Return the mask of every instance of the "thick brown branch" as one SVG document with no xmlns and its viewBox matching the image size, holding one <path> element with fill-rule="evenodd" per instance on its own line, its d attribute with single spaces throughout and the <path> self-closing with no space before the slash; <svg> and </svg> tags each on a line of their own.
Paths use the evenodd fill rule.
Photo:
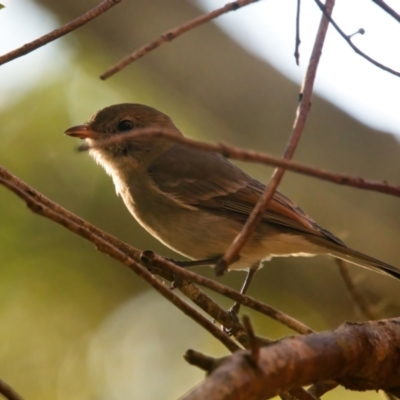
<svg viewBox="0 0 400 400">
<path fill-rule="evenodd" d="M 91 146 L 92 148 L 108 146 L 110 144 L 132 139 L 136 137 L 151 135 L 157 137 L 169 138 L 170 139 L 204 151 L 217 152 L 223 155 L 227 158 L 243 161 L 264 164 L 286 169 L 291 171 L 327 181 L 333 183 L 382 193 L 400 197 L 400 186 L 391 185 L 384 181 L 383 182 L 368 180 L 363 178 L 346 175 L 309 166 L 293 161 L 272 156 L 268 154 L 221 143 L 216 144 L 203 142 L 177 135 L 169 130 L 156 128 L 146 128 L 142 129 L 138 129 L 130 133 L 115 135 L 111 138 L 103 141 L 97 145 Z M 77 148 L 81 151 L 87 151 L 90 147 L 86 143 Z"/>
<path fill-rule="evenodd" d="M 124 58 L 101 75 L 100 78 L 104 80 L 108 78 L 121 70 L 131 63 L 137 60 L 162 45 L 170 42 L 188 31 L 193 29 L 222 15 L 231 11 L 234 11 L 240 8 L 255 2 L 259 0 L 237 0 L 209 13 L 204 14 L 189 21 L 179 26 L 164 32 L 161 36 L 139 48 L 135 52 Z"/>
<path fill-rule="evenodd" d="M 215 400 L 258 400 L 270 398 L 284 391 L 307 385 L 313 382 L 329 379 L 334 379 L 347 388 L 355 390 L 377 390 L 382 389 L 396 394 L 400 386 L 400 319 L 353 324 L 346 323 L 336 330 L 315 334 L 284 339 L 273 345 L 260 349 L 259 361 L 257 366 L 252 362 L 248 351 L 240 351 L 227 358 L 210 375 L 204 382 L 182 398 L 186 400 L 193 400 L 211 398 Z"/>
<path fill-rule="evenodd" d="M 75 30 L 99 16 L 117 4 L 121 2 L 121 0 L 103 0 L 100 4 L 79 17 L 59 28 L 47 34 L 12 51 L 0 56 L 0 65 L 4 64 L 17 58 L 27 54 Z"/>
<path fill-rule="evenodd" d="M 296 148 L 298 144 L 306 122 L 309 110 L 316 73 L 329 24 L 328 18 L 322 16 L 312 52 L 300 93 L 300 103 L 297 109 L 296 116 L 290 138 L 286 147 L 283 158 L 290 160 L 293 156 Z M 216 266 L 216 271 L 217 275 L 223 274 L 231 263 L 236 259 L 244 245 L 260 222 L 286 170 L 282 168 L 275 170 L 269 185 L 261 196 L 258 202 L 249 216 L 241 231 L 236 237 L 221 259 Z M 330 15 L 333 9 L 335 0 L 326 0 L 325 10 L 326 14 Z"/>
</svg>

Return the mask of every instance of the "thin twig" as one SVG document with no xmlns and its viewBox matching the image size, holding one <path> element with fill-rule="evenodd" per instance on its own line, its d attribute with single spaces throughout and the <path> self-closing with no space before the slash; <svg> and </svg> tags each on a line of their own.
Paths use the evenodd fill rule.
<svg viewBox="0 0 400 400">
<path fill-rule="evenodd" d="M 59 28 L 39 38 L 20 47 L 1 56 L 0 57 L 0 65 L 2 65 L 17 58 L 27 54 L 75 30 L 99 16 L 117 4 L 121 2 L 121 0 L 103 0 L 100 4 L 79 17 L 73 20 Z"/>
<path fill-rule="evenodd" d="M 98 250 L 108 254 L 109 247 L 104 248 L 101 243 L 106 242 L 111 245 L 113 249 L 117 249 L 131 259 L 137 262 L 141 261 L 142 252 L 122 242 L 72 213 L 50 200 L 22 181 L 2 167 L 0 167 L 0 182 L 7 183 L 18 189 L 18 193 L 22 195 L 30 201 L 45 207 L 53 211 L 55 216 L 64 217 L 66 220 L 74 223 L 73 228 L 77 228 L 79 235 L 84 237 L 96 245 Z M 189 279 L 222 295 L 240 302 L 244 305 L 268 316 L 283 324 L 298 333 L 305 334 L 313 332 L 313 330 L 295 319 L 279 311 L 248 296 L 243 295 L 232 289 L 200 275 L 177 266 L 173 263 L 166 260 L 158 255 L 154 255 L 154 265 L 166 268 L 174 274 L 178 275 L 185 279 Z M 101 241 L 97 240 L 100 237 Z"/>
<path fill-rule="evenodd" d="M 387 400 L 398 400 L 398 397 L 395 396 L 388 392 L 380 391 L 378 392 L 381 393 L 383 398 Z"/>
<path fill-rule="evenodd" d="M 301 4 L 301 0 L 297 0 L 296 20 L 296 31 L 295 46 L 295 50 L 294 54 L 297 66 L 298 65 L 299 66 L 300 55 L 299 51 L 300 43 L 301 43 L 300 36 L 300 14 Z"/>
<path fill-rule="evenodd" d="M 99 77 L 104 80 L 110 77 L 124 68 L 131 63 L 137 60 L 162 45 L 170 42 L 188 31 L 193 29 L 222 15 L 231 11 L 235 11 L 240 8 L 255 2 L 259 0 L 237 0 L 209 13 L 206 13 L 172 29 L 165 32 L 159 37 L 141 47 L 131 54 L 127 56 L 110 68 Z"/>
<path fill-rule="evenodd" d="M 331 380 L 326 380 L 324 381 L 318 382 L 312 385 L 308 390 L 309 393 L 314 396 L 318 398 L 323 396 L 327 392 L 332 390 L 338 386 L 338 382 Z"/>
<path fill-rule="evenodd" d="M 372 309 L 369 303 L 359 291 L 350 274 L 347 264 L 343 260 L 339 259 L 334 259 L 338 266 L 341 276 L 354 303 L 364 317 L 368 320 L 375 320 L 380 318 Z"/>
<path fill-rule="evenodd" d="M 232 352 L 238 351 L 239 347 L 232 339 L 196 310 L 178 296 L 166 286 L 153 276 L 148 270 L 111 243 L 104 236 L 108 234 L 97 235 L 93 229 L 89 229 L 85 226 L 76 222 L 74 219 L 55 211 L 38 200 L 36 195 L 32 194 L 32 190 L 28 191 L 22 189 L 16 185 L 10 180 L 4 179 L 4 170 L 0 167 L 0 184 L 4 185 L 20 198 L 24 200 L 29 208 L 35 213 L 50 219 L 58 223 L 73 232 L 95 244 L 99 250 L 106 253 L 132 270 L 184 313 L 195 321 L 220 341 Z"/>
<path fill-rule="evenodd" d="M 310 59 L 301 89 L 300 103 L 298 107 L 293 129 L 287 146 L 284 153 L 283 158 L 289 160 L 292 158 L 301 136 L 307 117 L 311 103 L 311 99 L 316 73 L 329 23 L 328 19 L 323 15 L 321 19 L 319 27 Z M 254 231 L 256 227 L 261 221 L 267 207 L 285 172 L 285 169 L 276 169 L 270 183 L 262 195 L 248 218 L 241 231 L 236 237 L 221 259 L 216 266 L 216 271 L 217 275 L 223 274 L 231 263 L 236 259 L 244 245 Z M 326 13 L 331 14 L 335 0 L 326 0 Z"/>
<path fill-rule="evenodd" d="M 0 392 L 6 399 L 11 400 L 23 400 L 22 396 L 17 393 L 11 386 L 2 380 L 0 378 Z"/>
<path fill-rule="evenodd" d="M 167 268 L 171 273 L 175 274 L 216 292 L 226 297 L 239 302 L 244 306 L 251 308 L 281 323 L 296 332 L 303 334 L 313 333 L 314 331 L 306 325 L 284 313 L 247 295 L 244 295 L 224 285 L 188 270 L 179 267 L 173 263 L 154 253 L 151 261 L 154 265 L 160 268 Z"/>
<path fill-rule="evenodd" d="M 280 395 L 281 399 L 284 400 L 320 400 L 319 398 L 310 393 L 306 390 L 303 388 L 299 387 L 299 388 L 292 389 L 289 391 Z"/>
<path fill-rule="evenodd" d="M 372 0 L 372 1 L 385 11 L 400 23 L 400 14 L 399 14 L 389 6 L 382 0 Z"/>
<path fill-rule="evenodd" d="M 212 319 L 220 324 L 230 332 L 233 332 L 233 336 L 247 349 L 249 345 L 249 339 L 241 323 L 236 319 L 232 317 L 231 313 L 225 310 L 217 303 L 207 295 L 193 283 L 193 281 L 184 276 L 176 274 L 168 268 L 160 268 L 153 265 L 152 260 L 155 256 L 153 252 L 146 251 L 147 256 L 143 256 L 141 258 L 142 263 L 144 263 L 151 273 L 159 276 L 163 279 L 173 283 L 173 288 L 177 288 L 184 295 L 211 317 Z M 264 338 L 259 338 L 263 344 L 269 344 L 268 340 Z M 151 252 L 151 257 L 148 256 Z"/>
<path fill-rule="evenodd" d="M 248 337 L 250 346 L 249 347 L 253 361 L 257 366 L 259 358 L 260 344 L 259 344 L 255 335 L 254 330 L 249 317 L 246 315 L 244 315 L 242 321 Z"/>
<path fill-rule="evenodd" d="M 170 139 L 177 142 L 182 143 L 191 147 L 210 152 L 217 152 L 228 158 L 237 160 L 274 166 L 319 179 L 325 180 L 333 183 L 391 195 L 400 197 L 400 186 L 391 185 L 384 181 L 379 181 L 367 180 L 363 178 L 333 172 L 309 166 L 293 161 L 275 157 L 269 154 L 241 148 L 222 143 L 208 143 L 180 136 L 168 129 L 156 128 L 141 128 L 129 133 L 119 134 L 90 146 L 86 143 L 79 146 L 78 151 L 86 151 L 92 148 L 100 148 L 116 143 L 144 136 L 151 136 Z"/>
<path fill-rule="evenodd" d="M 329 20 L 329 21 L 343 38 L 355 52 L 367 60 L 374 65 L 396 76 L 400 77 L 400 72 L 392 69 L 380 63 L 374 59 L 369 56 L 358 48 L 358 47 L 354 45 L 351 39 L 351 36 L 345 34 L 344 32 L 333 19 L 326 11 L 324 4 L 319 0 L 315 0 L 316 3 L 321 10 L 324 14 Z"/>
<path fill-rule="evenodd" d="M 193 365 L 210 374 L 214 369 L 218 367 L 225 358 L 219 359 L 205 355 L 204 354 L 191 349 L 190 349 L 185 352 L 184 359 L 191 365 Z"/>
</svg>

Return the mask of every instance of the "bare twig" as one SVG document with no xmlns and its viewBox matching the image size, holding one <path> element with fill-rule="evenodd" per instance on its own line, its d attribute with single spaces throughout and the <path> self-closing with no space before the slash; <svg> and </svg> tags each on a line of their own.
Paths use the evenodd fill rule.
<svg viewBox="0 0 400 400">
<path fill-rule="evenodd" d="M 159 276 L 165 280 L 172 282 L 174 288 L 178 289 L 189 299 L 217 322 L 229 331 L 244 348 L 248 348 L 249 344 L 249 339 L 241 323 L 228 312 L 196 286 L 191 279 L 188 279 L 185 274 L 177 274 L 170 270 L 167 265 L 165 269 L 154 265 L 153 260 L 155 256 L 154 252 L 146 251 L 146 255 L 141 256 L 141 261 L 144 263 L 151 273 Z M 269 344 L 270 340 L 263 338 L 258 339 L 264 344 Z M 179 267 L 180 272 L 185 269 Z"/>
<path fill-rule="evenodd" d="M 1 56 L 0 57 L 0 65 L 4 64 L 17 58 L 27 54 L 75 30 L 99 16 L 117 4 L 121 2 L 121 0 L 103 0 L 100 4 L 79 17 L 59 28 L 39 38 L 20 47 Z"/>
<path fill-rule="evenodd" d="M 309 393 L 319 398 L 329 391 L 330 391 L 337 387 L 338 385 L 339 384 L 335 381 L 331 380 L 327 380 L 319 382 L 318 382 L 312 385 L 308 390 Z"/>
<path fill-rule="evenodd" d="M 382 394 L 382 397 L 387 400 L 399 400 L 397 399 L 399 398 L 394 395 L 388 392 L 380 391 L 380 394 Z"/>
<path fill-rule="evenodd" d="M 47 217 L 63 225 L 58 219 L 62 218 L 72 225 L 66 228 L 70 230 L 76 229 L 78 234 L 95 244 L 98 250 L 111 255 L 108 251 L 116 249 L 127 257 L 137 262 L 141 261 L 142 252 L 120 241 L 111 235 L 97 228 L 93 225 L 82 219 L 50 200 L 10 173 L 2 167 L 0 167 L 0 183 L 8 187 L 15 189 L 15 192 L 30 204 L 34 203 L 47 210 L 52 211 Z M 181 276 L 185 279 L 189 279 L 236 301 L 240 301 L 244 305 L 268 316 L 280 322 L 298 333 L 306 334 L 314 331 L 300 322 L 274 308 L 260 302 L 248 296 L 245 296 L 234 290 L 209 279 L 177 266 L 173 263 L 166 260 L 158 255 L 154 255 L 153 264 L 162 268 L 166 268 L 174 274 Z M 102 244 L 105 242 L 108 244 L 106 247 Z"/>
<path fill-rule="evenodd" d="M 223 362 L 226 357 L 219 359 L 205 355 L 204 354 L 191 349 L 190 349 L 185 352 L 184 359 L 191 365 L 196 366 L 209 374 Z"/>
<path fill-rule="evenodd" d="M 400 14 L 399 14 L 389 6 L 382 0 L 371 0 L 395 19 L 399 22 L 400 22 Z"/>
<path fill-rule="evenodd" d="M 0 378 L 0 392 L 6 399 L 11 400 L 23 400 L 22 396 L 19 395 L 12 387 L 2 380 Z"/>
<path fill-rule="evenodd" d="M 124 68 L 131 63 L 137 60 L 162 45 L 170 42 L 188 31 L 193 29 L 222 15 L 231 11 L 235 11 L 240 8 L 255 2 L 259 0 L 237 0 L 209 13 L 206 13 L 172 29 L 165 32 L 159 37 L 136 50 L 135 52 L 124 58 L 101 75 L 100 78 L 104 80 L 110 77 Z"/>
<path fill-rule="evenodd" d="M 344 32 L 333 19 L 330 14 L 327 13 L 324 4 L 319 0 L 315 0 L 316 3 L 321 10 L 324 14 L 329 20 L 329 21 L 343 38 L 355 52 L 367 60 L 374 65 L 396 76 L 400 77 L 400 72 L 392 69 L 380 63 L 366 54 L 362 51 L 356 46 L 355 46 L 351 40 L 351 36 L 345 34 Z"/>
<path fill-rule="evenodd" d="M 260 346 L 255 335 L 254 330 L 249 317 L 245 314 L 243 317 L 243 325 L 246 331 L 249 341 L 250 346 L 249 347 L 251 354 L 252 359 L 256 366 L 258 363 L 260 347 Z"/>
<path fill-rule="evenodd" d="M 298 388 L 292 389 L 289 391 L 280 395 L 281 399 L 284 400 L 320 400 L 320 399 L 306 390 L 300 387 Z"/>
<path fill-rule="evenodd" d="M 53 210 L 55 207 L 48 207 L 52 202 L 47 199 L 47 205 L 40 201 L 34 190 L 31 188 L 25 190 L 20 187 L 23 185 L 16 185 L 14 182 L 18 181 L 17 177 L 11 176 L 11 180 L 6 177 L 11 175 L 4 169 L 0 167 L 0 183 L 9 189 L 19 197 L 24 200 L 29 208 L 35 213 L 50 219 L 78 235 L 90 241 L 96 245 L 99 250 L 106 253 L 132 270 L 184 313 L 195 321 L 220 341 L 232 352 L 236 351 L 240 348 L 232 339 L 196 310 L 183 300 L 151 274 L 148 270 L 122 251 L 110 241 L 107 240 L 109 235 L 103 232 L 101 235 L 96 234 L 96 229 L 88 228 L 89 223 L 79 224 L 75 216 L 70 219 L 70 213 L 66 210 L 62 213 Z"/>
<path fill-rule="evenodd" d="M 286 169 L 291 171 L 327 181 L 333 183 L 391 195 L 400 197 L 400 186 L 391 185 L 384 181 L 375 181 L 329 171 L 309 166 L 293 161 L 275 157 L 266 153 L 258 152 L 253 150 L 245 149 L 222 143 L 209 143 L 203 142 L 177 135 L 170 130 L 158 128 L 144 128 L 135 130 L 130 133 L 119 134 L 98 143 L 90 146 L 86 143 L 79 146 L 78 151 L 86 151 L 92 148 L 97 148 L 107 146 L 111 144 L 144 136 L 150 136 L 167 138 L 177 142 L 185 144 L 191 147 L 210 152 L 217 152 L 223 155 L 227 158 L 243 161 L 264 164 Z"/>
<path fill-rule="evenodd" d="M 288 159 L 292 158 L 301 136 L 306 121 L 310 106 L 313 87 L 317 69 L 322 51 L 322 49 L 329 23 L 328 19 L 322 16 L 312 52 L 301 90 L 300 103 L 298 107 L 293 129 L 287 146 L 284 153 L 283 158 Z M 256 227 L 261 221 L 267 207 L 285 172 L 285 169 L 277 169 L 274 173 L 269 185 L 261 196 L 258 202 L 241 230 L 216 266 L 216 271 L 217 275 L 223 274 L 231 263 L 236 259 L 244 245 L 254 231 Z M 326 13 L 331 14 L 335 0 L 326 0 Z"/>
<path fill-rule="evenodd" d="M 312 329 L 299 321 L 280 311 L 249 296 L 240 293 L 228 287 L 190 271 L 179 267 L 173 263 L 155 254 L 152 261 L 152 264 L 160 268 L 166 268 L 174 274 L 182 277 L 214 291 L 226 297 L 239 302 L 244 306 L 251 308 L 281 323 L 296 332 L 303 334 L 308 334 L 314 332 Z"/>
<path fill-rule="evenodd" d="M 301 4 L 301 0 L 297 0 L 296 22 L 296 30 L 295 47 L 295 51 L 294 53 L 296 64 L 299 65 L 300 56 L 299 51 L 299 47 L 301 42 L 300 37 L 300 14 Z"/>
<path fill-rule="evenodd" d="M 339 259 L 334 259 L 339 268 L 340 273 L 350 295 L 354 303 L 364 317 L 369 320 L 375 320 L 379 318 L 379 317 L 372 309 L 368 302 L 360 292 L 357 287 L 350 275 L 348 268 L 346 264 L 343 260 Z"/>
</svg>

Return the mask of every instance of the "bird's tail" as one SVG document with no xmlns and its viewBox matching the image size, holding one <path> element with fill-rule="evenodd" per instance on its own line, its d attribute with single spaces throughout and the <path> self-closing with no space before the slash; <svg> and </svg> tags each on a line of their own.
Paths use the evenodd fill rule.
<svg viewBox="0 0 400 400">
<path fill-rule="evenodd" d="M 367 269 L 393 277 L 400 280 L 400 269 L 369 256 L 362 253 L 349 248 L 345 248 L 345 251 L 333 251 L 329 253 L 335 257 L 356 265 L 363 267 Z"/>
<path fill-rule="evenodd" d="M 386 275 L 393 277 L 400 280 L 400 269 L 364 254 L 355 250 L 351 249 L 344 245 L 338 244 L 333 242 L 329 242 L 325 239 L 315 238 L 315 237 L 310 240 L 315 243 L 318 242 L 320 246 L 325 248 L 326 253 L 334 257 L 373 271 Z"/>
</svg>

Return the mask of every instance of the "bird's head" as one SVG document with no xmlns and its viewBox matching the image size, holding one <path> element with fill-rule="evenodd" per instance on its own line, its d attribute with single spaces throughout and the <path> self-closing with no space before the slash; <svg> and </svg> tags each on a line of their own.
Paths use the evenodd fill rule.
<svg viewBox="0 0 400 400">
<path fill-rule="evenodd" d="M 139 166 L 147 166 L 160 154 L 172 146 L 175 142 L 170 139 L 148 135 L 124 139 L 124 135 L 149 128 L 155 131 L 167 130 L 175 134 L 182 136 L 181 132 L 177 129 L 170 118 L 163 113 L 149 106 L 138 104 L 123 103 L 104 108 L 95 113 L 87 123 L 69 128 L 64 134 L 86 140 L 90 147 L 90 154 L 111 176 L 116 171 L 131 171 Z"/>
</svg>

